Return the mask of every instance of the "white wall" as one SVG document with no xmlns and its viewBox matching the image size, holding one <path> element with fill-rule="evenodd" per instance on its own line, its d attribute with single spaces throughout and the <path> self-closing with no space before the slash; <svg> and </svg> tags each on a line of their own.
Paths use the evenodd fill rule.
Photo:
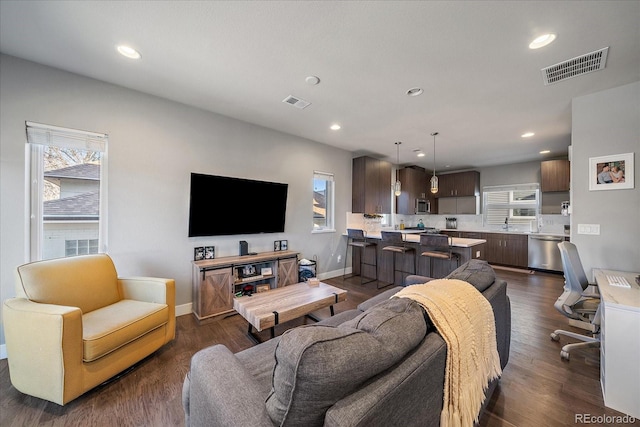
<svg viewBox="0 0 640 427">
<path fill-rule="evenodd" d="M 0 288 L 2 300 L 15 295 L 13 277 L 15 267 L 28 261 L 28 215 L 25 186 L 25 120 L 60 126 L 107 133 L 109 137 L 108 160 L 108 251 L 113 258 L 120 275 L 146 275 L 175 278 L 177 287 L 176 300 L 178 305 L 191 303 L 191 264 L 194 246 L 216 246 L 216 257 L 238 254 L 238 240 L 247 240 L 251 251 L 259 252 L 273 250 L 273 240 L 289 239 L 289 249 L 300 251 L 303 257 L 318 257 L 320 274 L 343 268 L 337 261 L 338 254 L 344 256 L 345 244 L 340 232 L 345 229 L 345 213 L 351 206 L 351 153 L 343 150 L 232 119 L 177 103 L 1 54 L 0 59 L 0 183 Z M 190 172 L 195 172 L 282 182 L 289 184 L 285 233 L 201 238 L 187 238 Z M 315 170 L 335 173 L 336 188 L 336 233 L 312 234 L 312 174 Z M 212 212 L 233 208 L 224 200 L 214 200 Z M 292 120 L 300 120 L 296 115 L 305 113 L 292 110 Z M 4 331 L 1 332 L 0 345 L 4 343 Z"/>
<path fill-rule="evenodd" d="M 628 271 L 640 271 L 640 178 L 638 171 L 640 140 L 640 82 L 630 84 L 585 96 L 575 98 L 572 103 L 572 163 L 571 174 L 572 190 L 571 241 L 576 244 L 587 276 L 591 277 L 591 269 L 600 267 Z M 635 189 L 600 191 L 589 191 L 589 158 L 624 153 L 634 153 L 634 161 Z M 577 234 L 578 224 L 600 224 L 601 235 L 585 235 Z"/>
</svg>

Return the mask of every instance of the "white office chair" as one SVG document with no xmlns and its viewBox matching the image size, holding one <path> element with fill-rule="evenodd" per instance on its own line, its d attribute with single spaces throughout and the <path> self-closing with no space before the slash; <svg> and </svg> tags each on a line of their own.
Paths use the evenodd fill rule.
<svg viewBox="0 0 640 427">
<path fill-rule="evenodd" d="M 567 336 L 584 342 L 568 344 L 563 347 L 560 354 L 563 359 L 569 360 L 570 351 L 579 348 L 600 347 L 600 298 L 594 297 L 593 293 L 586 292 L 592 285 L 588 282 L 575 245 L 568 242 L 562 242 L 558 244 L 560 250 L 565 280 L 564 291 L 554 305 L 557 310 L 569 318 L 584 322 L 588 322 L 591 326 L 590 330 L 592 337 L 563 330 L 555 330 L 551 335 L 552 340 L 559 341 L 560 335 Z"/>
</svg>

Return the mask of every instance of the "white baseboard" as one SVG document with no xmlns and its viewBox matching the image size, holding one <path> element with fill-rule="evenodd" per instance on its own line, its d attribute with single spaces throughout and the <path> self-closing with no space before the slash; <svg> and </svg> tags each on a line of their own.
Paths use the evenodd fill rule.
<svg viewBox="0 0 640 427">
<path fill-rule="evenodd" d="M 177 305 L 175 308 L 175 315 L 176 317 L 184 315 L 191 314 L 192 312 L 192 303 L 186 303 L 188 304 Z"/>
<path fill-rule="evenodd" d="M 341 269 L 327 272 L 319 274 L 318 277 L 321 280 L 342 276 L 344 271 L 341 267 Z M 348 267 L 345 274 L 351 274 L 352 270 L 352 267 Z"/>
</svg>

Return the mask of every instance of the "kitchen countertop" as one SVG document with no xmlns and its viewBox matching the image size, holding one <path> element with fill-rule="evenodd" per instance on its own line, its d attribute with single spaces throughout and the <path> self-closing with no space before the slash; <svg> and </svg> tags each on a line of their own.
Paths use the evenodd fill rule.
<svg viewBox="0 0 640 427">
<path fill-rule="evenodd" d="M 530 235 L 528 234 L 535 235 L 561 237 L 569 237 L 569 234 L 553 232 L 535 232 L 512 230 L 513 231 L 499 230 L 479 230 L 457 229 L 440 229 L 440 231 L 462 232 L 477 233 L 493 233 L 508 234 L 512 234 L 523 235 L 521 234 Z"/>
<path fill-rule="evenodd" d="M 453 236 L 451 244 L 452 247 L 463 247 L 463 248 L 476 246 L 487 242 L 483 239 L 457 238 Z M 406 242 L 415 243 L 420 243 L 420 235 L 419 237 L 420 230 L 390 230 L 388 231 L 398 232 L 404 234 L 404 238 Z M 381 240 L 381 232 L 372 232 L 367 234 L 367 238 Z"/>
</svg>

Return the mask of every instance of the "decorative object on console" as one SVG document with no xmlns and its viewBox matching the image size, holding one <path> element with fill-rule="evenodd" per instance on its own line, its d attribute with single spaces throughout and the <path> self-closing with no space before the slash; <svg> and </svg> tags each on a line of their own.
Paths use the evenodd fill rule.
<svg viewBox="0 0 640 427">
<path fill-rule="evenodd" d="M 265 292 L 270 290 L 270 289 L 269 285 L 265 284 L 261 285 L 257 285 L 256 288 L 256 293 L 260 293 Z"/>
<path fill-rule="evenodd" d="M 281 250 L 285 251 L 288 250 L 288 240 L 281 240 L 280 242 L 280 246 Z"/>
<path fill-rule="evenodd" d="M 280 251 L 281 249 L 281 241 L 277 240 L 275 241 L 274 242 L 274 251 Z"/>
<path fill-rule="evenodd" d="M 255 276 L 257 275 L 255 265 L 251 264 L 243 266 L 242 269 L 242 276 L 243 278 Z"/>
<path fill-rule="evenodd" d="M 433 175 L 430 181 L 431 189 L 431 193 L 436 194 L 438 191 L 438 179 L 436 175 L 435 156 L 435 138 L 437 134 L 438 136 L 438 132 L 434 132 L 430 134 L 433 136 L 434 144 L 433 165 Z"/>
<path fill-rule="evenodd" d="M 396 180 L 393 187 L 394 189 L 394 195 L 396 196 L 400 196 L 401 194 L 401 183 L 398 178 L 399 160 L 399 147 L 402 142 L 397 141 L 399 142 L 395 142 L 395 144 L 397 148 L 397 159 L 396 176 Z"/>
<path fill-rule="evenodd" d="M 204 259 L 214 259 L 215 257 L 215 248 L 212 246 L 206 246 L 204 250 Z"/>
<path fill-rule="evenodd" d="M 261 272 L 260 274 L 264 276 L 269 276 L 273 274 L 272 269 L 271 267 L 263 267 L 262 269 L 261 267 Z"/>
<path fill-rule="evenodd" d="M 239 242 L 239 255 L 242 256 L 248 255 L 248 244 L 247 242 L 242 240 L 242 241 Z"/>
<path fill-rule="evenodd" d="M 194 260 L 197 261 L 205 259 L 205 252 L 204 247 L 195 247 L 194 250 Z"/>
</svg>

